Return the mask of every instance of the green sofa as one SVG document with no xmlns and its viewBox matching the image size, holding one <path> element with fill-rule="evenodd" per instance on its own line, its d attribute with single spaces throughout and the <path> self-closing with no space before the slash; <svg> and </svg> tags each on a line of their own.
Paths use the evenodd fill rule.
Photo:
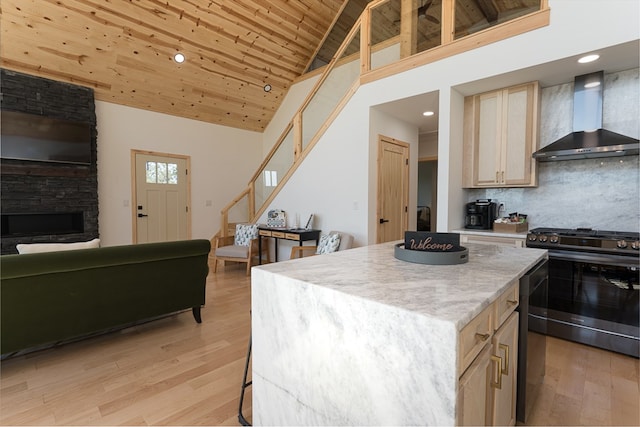
<svg viewBox="0 0 640 427">
<path fill-rule="evenodd" d="M 199 239 L 182 241 L 117 246 L 43 253 L 4 255 L 0 257 L 0 352 L 4 358 L 19 352 L 58 344 L 98 333 L 125 327 L 164 315 L 191 308 L 196 322 L 201 323 L 200 309 L 205 303 L 205 288 L 208 269 L 209 240 Z"/>
</svg>

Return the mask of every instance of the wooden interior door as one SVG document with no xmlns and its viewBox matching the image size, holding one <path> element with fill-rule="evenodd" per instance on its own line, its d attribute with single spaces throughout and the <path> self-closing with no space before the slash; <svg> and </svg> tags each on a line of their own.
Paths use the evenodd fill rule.
<svg viewBox="0 0 640 427">
<path fill-rule="evenodd" d="M 162 155 L 146 152 L 134 152 L 134 170 L 135 182 L 133 212 L 133 231 L 135 243 L 146 243 L 189 239 L 191 235 L 190 223 L 189 192 L 190 185 L 188 171 L 189 158 L 184 156 Z"/>
<path fill-rule="evenodd" d="M 409 170 L 408 160 L 409 156 L 409 147 L 407 143 L 386 137 L 379 136 L 378 165 L 377 223 L 377 243 L 381 243 L 403 239 L 408 226 Z"/>
</svg>

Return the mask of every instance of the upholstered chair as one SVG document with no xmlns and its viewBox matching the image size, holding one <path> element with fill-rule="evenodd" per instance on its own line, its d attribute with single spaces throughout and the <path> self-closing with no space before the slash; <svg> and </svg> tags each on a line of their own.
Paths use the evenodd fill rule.
<svg viewBox="0 0 640 427">
<path fill-rule="evenodd" d="M 217 267 L 218 261 L 230 261 L 243 263 L 247 263 L 246 274 L 250 274 L 253 258 L 258 256 L 259 250 L 257 224 L 236 224 L 235 236 L 216 237 L 214 243 L 212 251 L 214 260 L 213 267 L 213 272 L 217 272 Z M 263 253 L 263 260 L 269 261 L 269 253 L 268 246 L 270 245 L 265 244 L 262 249 Z"/>
<path fill-rule="evenodd" d="M 354 239 L 353 235 L 338 231 L 332 231 L 327 234 L 321 236 L 318 246 L 292 246 L 290 259 L 305 257 L 304 256 L 324 254 L 348 249 L 352 248 Z"/>
</svg>

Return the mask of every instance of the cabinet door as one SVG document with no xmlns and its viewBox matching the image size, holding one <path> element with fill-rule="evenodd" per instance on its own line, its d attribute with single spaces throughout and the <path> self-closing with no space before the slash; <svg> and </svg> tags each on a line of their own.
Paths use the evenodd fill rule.
<svg viewBox="0 0 640 427">
<path fill-rule="evenodd" d="M 533 128 L 534 122 L 534 84 L 528 84 L 507 89 L 503 92 L 502 161 L 499 182 L 504 185 L 526 185 L 531 183 L 532 175 L 531 170 L 535 165 L 535 161 L 532 157 L 535 133 Z"/>
<path fill-rule="evenodd" d="M 493 337 L 492 344 L 493 355 L 502 359 L 501 372 L 497 372 L 498 365 L 492 364 L 492 378 L 500 378 L 497 386 L 492 386 L 493 390 L 493 399 L 491 411 L 491 425 L 515 425 L 516 415 L 516 396 L 517 388 L 518 328 L 518 313 L 514 312 L 496 332 Z"/>
<path fill-rule="evenodd" d="M 532 187 L 537 186 L 536 160 L 532 158 L 532 153 L 538 148 L 539 86 L 538 81 L 516 86 L 465 98 L 465 112 L 463 162 L 463 184 L 465 188 L 502 187 Z"/>
<path fill-rule="evenodd" d="M 501 168 L 501 155 L 500 142 L 502 137 L 501 124 L 503 118 L 502 109 L 502 92 L 498 91 L 477 96 L 475 100 L 476 105 L 475 108 L 476 113 L 474 138 L 476 142 L 474 149 L 474 180 L 477 185 L 495 185 L 498 181 L 499 176 L 498 172 Z"/>
<path fill-rule="evenodd" d="M 461 377 L 459 383 L 457 413 L 457 425 L 471 425 L 476 426 L 485 425 L 491 421 L 490 415 L 491 395 L 490 380 L 491 370 L 491 345 L 486 345 L 485 347 Z"/>
</svg>

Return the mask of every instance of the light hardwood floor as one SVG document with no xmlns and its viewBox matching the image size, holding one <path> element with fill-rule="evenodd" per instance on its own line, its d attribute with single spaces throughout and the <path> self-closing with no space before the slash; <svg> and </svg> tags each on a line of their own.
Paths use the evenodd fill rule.
<svg viewBox="0 0 640 427">
<path fill-rule="evenodd" d="M 250 281 L 242 264 L 219 269 L 217 274 L 210 273 L 207 284 L 207 302 L 202 311 L 203 324 L 197 325 L 189 311 L 122 331 L 3 361 L 0 365 L 0 425 L 238 425 L 237 411 L 250 327 Z M 529 420 L 529 425 L 640 425 L 637 359 L 549 337 L 547 355 L 547 373 L 543 391 Z M 251 386 L 245 398 L 245 414 L 251 422 Z"/>
<path fill-rule="evenodd" d="M 536 402 L 534 410 L 527 422 L 528 425 L 581 425 L 600 426 L 621 425 L 640 426 L 639 359 L 604 350 L 551 337 L 547 337 L 546 373 L 541 393 Z"/>
</svg>

